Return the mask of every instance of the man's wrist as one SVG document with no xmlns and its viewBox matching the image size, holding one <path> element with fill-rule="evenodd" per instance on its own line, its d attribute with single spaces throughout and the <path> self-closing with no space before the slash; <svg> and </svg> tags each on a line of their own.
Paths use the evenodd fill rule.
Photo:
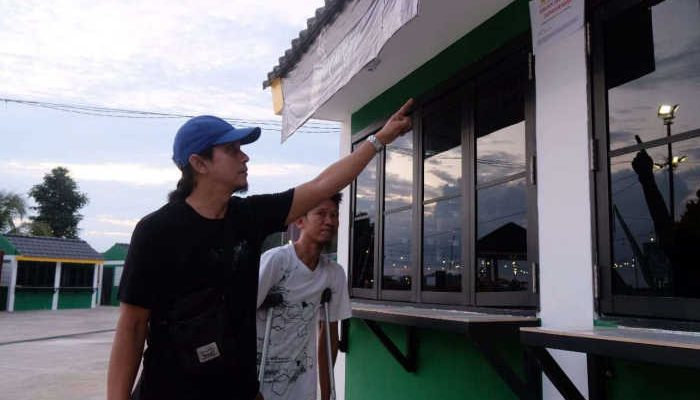
<svg viewBox="0 0 700 400">
<path fill-rule="evenodd" d="M 384 149 L 385 145 L 383 141 L 376 136 L 378 135 L 373 134 L 368 136 L 366 141 L 372 145 L 376 154 L 380 152 Z"/>
</svg>

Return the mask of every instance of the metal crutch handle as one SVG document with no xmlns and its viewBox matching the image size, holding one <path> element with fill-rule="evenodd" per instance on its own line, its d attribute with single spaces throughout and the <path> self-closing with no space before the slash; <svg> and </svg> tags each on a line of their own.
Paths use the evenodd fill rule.
<svg viewBox="0 0 700 400">
<path fill-rule="evenodd" d="M 272 309 L 283 302 L 283 296 L 279 293 L 270 293 L 265 299 L 260 307 L 266 310 L 266 324 L 264 337 L 258 378 L 261 388 L 262 386 L 269 344 L 273 311 Z"/>
<path fill-rule="evenodd" d="M 329 379 L 330 387 L 330 396 L 331 400 L 336 400 L 334 371 L 332 357 L 331 337 L 330 333 L 329 302 L 330 302 L 332 293 L 330 288 L 326 288 L 322 293 L 321 302 L 323 306 L 325 315 L 325 337 Z"/>
</svg>

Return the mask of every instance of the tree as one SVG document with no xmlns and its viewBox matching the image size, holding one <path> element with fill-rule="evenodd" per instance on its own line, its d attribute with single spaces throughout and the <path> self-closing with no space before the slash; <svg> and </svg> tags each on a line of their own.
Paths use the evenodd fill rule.
<svg viewBox="0 0 700 400">
<path fill-rule="evenodd" d="M 39 206 L 33 208 L 39 214 L 31 219 L 38 228 L 42 222 L 50 228 L 51 236 L 67 238 L 77 238 L 78 229 L 77 225 L 82 219 L 82 215 L 76 212 L 89 202 L 86 194 L 79 192 L 76 182 L 70 177 L 68 169 L 59 166 L 44 176 L 43 183 L 33 186 L 29 194 Z M 32 234 L 41 233 L 32 226 Z"/>
<path fill-rule="evenodd" d="M 6 233 L 15 231 L 17 227 L 15 225 L 14 220 L 23 218 L 26 214 L 27 207 L 24 198 L 17 194 L 10 192 L 0 191 L 0 233 Z"/>
</svg>

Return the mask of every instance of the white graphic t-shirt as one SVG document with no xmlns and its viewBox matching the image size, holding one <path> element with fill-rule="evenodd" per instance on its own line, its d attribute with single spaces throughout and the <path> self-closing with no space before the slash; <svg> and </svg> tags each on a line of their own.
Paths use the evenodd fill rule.
<svg viewBox="0 0 700 400">
<path fill-rule="evenodd" d="M 337 321 L 351 317 L 351 310 L 344 269 L 340 265 L 322 255 L 316 268 L 312 271 L 299 259 L 292 243 L 266 251 L 261 257 L 259 277 L 258 308 L 269 293 L 280 293 L 283 298 L 283 303 L 272 309 L 272 323 L 264 375 L 260 390 L 266 400 L 316 400 L 317 377 L 317 354 L 316 350 L 318 322 L 326 319 L 321 304 L 321 294 L 327 288 L 331 288 L 332 294 L 329 306 L 329 316 L 331 321 Z M 259 309 L 257 313 L 257 339 L 258 367 L 260 362 L 265 331 L 267 310 Z"/>
</svg>

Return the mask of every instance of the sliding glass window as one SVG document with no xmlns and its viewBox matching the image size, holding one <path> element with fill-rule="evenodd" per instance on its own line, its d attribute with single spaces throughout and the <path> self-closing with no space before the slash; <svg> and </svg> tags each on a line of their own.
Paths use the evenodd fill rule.
<svg viewBox="0 0 700 400">
<path fill-rule="evenodd" d="M 604 313 L 664 318 L 700 320 L 700 271 L 698 267 L 700 236 L 700 89 L 700 4 L 694 0 L 668 0 L 649 2 L 616 1 L 599 8 L 593 18 L 595 118 L 599 154 L 603 155 L 596 177 L 599 255 L 602 283 L 601 307 Z"/>
<path fill-rule="evenodd" d="M 408 132 L 388 146 L 385 153 L 384 184 L 384 200 L 382 286 L 382 290 L 395 290 L 409 292 L 412 288 L 415 267 L 413 261 L 413 243 L 412 239 L 413 221 L 413 132 Z M 409 296 L 404 296 L 406 300 Z"/>
</svg>

